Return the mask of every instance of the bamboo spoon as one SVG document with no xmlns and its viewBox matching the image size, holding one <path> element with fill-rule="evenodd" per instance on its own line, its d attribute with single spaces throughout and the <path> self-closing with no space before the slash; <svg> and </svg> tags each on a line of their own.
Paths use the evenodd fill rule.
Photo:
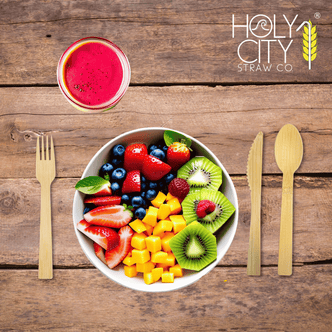
<svg viewBox="0 0 332 332">
<path fill-rule="evenodd" d="M 288 276 L 292 274 L 292 248 L 293 226 L 293 187 L 294 173 L 299 167 L 301 163 L 303 155 L 303 145 L 301 136 L 296 127 L 290 124 L 287 124 L 280 129 L 275 142 L 275 157 L 278 167 L 283 173 L 282 194 L 281 215 L 280 230 L 279 251 L 278 274 Z"/>
</svg>

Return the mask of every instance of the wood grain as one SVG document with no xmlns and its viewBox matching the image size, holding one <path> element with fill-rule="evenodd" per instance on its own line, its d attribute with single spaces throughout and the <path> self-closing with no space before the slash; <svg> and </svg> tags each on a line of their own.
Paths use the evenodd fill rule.
<svg viewBox="0 0 332 332">
<path fill-rule="evenodd" d="M 0 84 L 56 84 L 56 67 L 61 54 L 76 40 L 92 35 L 108 38 L 120 46 L 127 55 L 131 64 L 132 72 L 131 82 L 135 84 L 192 83 L 291 82 L 331 82 L 330 72 L 332 68 L 331 59 L 331 4 L 312 0 L 287 2 L 281 0 L 266 4 L 260 3 L 258 7 L 256 1 L 250 0 L 243 2 L 238 0 L 223 6 L 217 0 L 198 3 L 194 1 L 185 2 L 181 1 L 168 2 L 162 5 L 157 1 L 147 3 L 135 2 L 131 3 L 118 1 L 110 3 L 106 0 L 96 4 L 92 1 L 79 1 L 71 4 L 64 0 L 54 2 L 34 1 L 6 2 L 0 7 L 1 28 L 0 43 L 1 47 L 0 56 Z M 294 41 L 288 52 L 287 62 L 293 66 L 292 72 L 278 72 L 275 67 L 278 63 L 283 63 L 283 52 L 278 43 L 272 43 L 271 54 L 274 68 L 269 72 L 254 71 L 246 72 L 238 72 L 238 66 L 241 62 L 237 54 L 238 45 L 245 39 L 244 31 L 238 31 L 232 39 L 231 15 L 236 14 L 236 24 L 243 24 L 247 13 L 251 17 L 262 12 L 273 19 L 273 14 L 277 15 L 278 35 L 288 34 L 288 26 L 282 15 L 285 14 L 291 21 L 297 13 L 296 27 L 309 18 L 318 26 L 318 54 L 310 72 L 307 67 L 307 63 L 302 57 L 302 34 L 294 29 L 292 37 Z M 256 48 L 244 50 L 242 57 L 247 60 L 252 59 L 256 52 Z M 262 48 L 262 63 L 267 64 L 267 48 Z M 322 17 L 318 21 L 314 17 L 314 12 L 321 12 Z"/>
<path fill-rule="evenodd" d="M 6 313 L 0 316 L 0 331 L 14 330 L 19 331 L 89 331 L 187 331 L 264 331 L 285 332 L 295 331 L 330 332 L 332 305 L 331 298 L 332 266 L 309 266 L 295 267 L 293 276 L 287 279 L 278 276 L 276 267 L 263 268 L 263 275 L 259 278 L 247 277 L 245 268 L 216 268 L 196 283 L 183 289 L 167 293 L 144 293 L 130 290 L 112 282 L 95 269 L 55 270 L 53 280 L 37 281 L 37 270 L 0 270 L 0 280 L 2 287 L 0 306 L 1 312 Z"/>
<path fill-rule="evenodd" d="M 264 145 L 263 172 L 270 174 L 281 174 L 274 159 L 274 144 L 276 136 L 281 127 L 287 123 L 291 123 L 299 129 L 304 143 L 304 159 L 297 173 L 331 173 L 332 157 L 331 151 L 332 141 L 332 100 L 331 85 L 275 85 L 269 86 L 206 87 L 198 86 L 152 87 L 131 87 L 119 105 L 106 114 L 83 114 L 70 106 L 57 88 L 0 88 L 0 150 L 1 156 L 0 177 L 35 177 L 35 142 L 38 135 L 49 134 L 53 136 L 55 145 L 58 177 L 80 177 L 87 164 L 100 147 L 116 136 L 129 130 L 145 127 L 162 126 L 182 131 L 198 139 L 216 154 L 230 174 L 246 174 L 246 161 L 252 142 L 260 130 L 264 133 Z"/>
<path fill-rule="evenodd" d="M 0 266 L 37 266 L 38 260 L 40 191 L 40 185 L 36 180 L 28 179 L 0 179 Z M 332 252 L 330 241 L 332 234 L 331 208 L 332 202 L 332 178 L 307 177 L 297 176 L 295 180 L 294 191 L 294 242 L 293 263 L 298 264 L 305 262 L 326 261 L 332 259 Z M 68 179 L 55 179 L 52 185 L 52 212 L 53 256 L 54 265 L 58 267 L 80 267 L 91 266 L 79 245 L 75 235 L 72 219 L 72 201 L 74 194 L 74 187 L 78 179 Z M 280 223 L 281 195 L 282 178 L 278 176 L 264 176 L 262 190 L 262 265 L 277 265 L 278 259 L 278 246 Z M 249 241 L 250 215 L 250 191 L 245 177 L 233 177 L 239 201 L 239 224 L 235 238 L 228 252 L 219 264 L 223 265 L 247 265 L 247 257 Z"/>
</svg>

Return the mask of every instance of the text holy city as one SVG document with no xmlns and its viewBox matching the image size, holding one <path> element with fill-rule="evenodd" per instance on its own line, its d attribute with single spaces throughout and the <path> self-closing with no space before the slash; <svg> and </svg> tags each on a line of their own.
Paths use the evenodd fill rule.
<svg viewBox="0 0 332 332">
<path fill-rule="evenodd" d="M 285 14 L 283 17 L 289 28 L 288 36 L 278 35 L 277 32 L 277 28 L 276 15 L 273 15 L 273 20 L 267 16 L 262 14 L 255 15 L 249 22 L 249 14 L 246 15 L 246 24 L 244 25 L 235 24 L 234 13 L 232 16 L 232 38 L 236 37 L 234 33 L 240 29 L 245 29 L 247 39 L 243 40 L 238 46 L 237 50 L 237 54 L 242 63 L 238 64 L 238 72 L 246 71 L 257 72 L 255 71 L 270 72 L 272 68 L 273 68 L 279 72 L 290 72 L 294 69 L 291 64 L 287 63 L 287 53 L 293 41 L 292 36 L 292 28 L 298 16 L 297 14 L 292 21 L 289 21 Z M 283 51 L 283 62 L 274 65 L 271 62 L 271 45 L 275 43 L 280 46 Z M 254 55 L 252 59 L 244 59 L 240 54 L 247 43 L 253 43 L 257 45 L 257 54 Z M 261 52 L 265 47 L 267 50 L 267 55 L 266 59 L 262 59 Z M 263 31 L 262 35 L 257 34 L 256 31 L 259 27 Z M 256 18 L 259 21 L 255 24 L 252 24 Z M 285 42 L 284 38 L 289 38 L 289 41 Z M 251 39 L 252 37 L 257 38 L 257 40 Z M 249 32 L 251 35 L 249 39 Z"/>
</svg>

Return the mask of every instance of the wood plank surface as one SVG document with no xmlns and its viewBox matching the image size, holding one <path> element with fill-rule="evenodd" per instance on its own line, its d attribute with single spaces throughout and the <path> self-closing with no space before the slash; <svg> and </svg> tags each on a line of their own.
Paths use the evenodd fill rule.
<svg viewBox="0 0 332 332">
<path fill-rule="evenodd" d="M 7 1 L 1 4 L 0 65 L 0 85 L 22 84 L 56 84 L 56 67 L 61 54 L 75 41 L 83 37 L 94 36 L 104 37 L 118 44 L 128 56 L 132 70 L 131 82 L 135 84 L 192 83 L 289 82 L 331 82 L 330 72 L 332 68 L 330 59 L 332 54 L 331 43 L 331 4 L 323 1 L 296 1 L 290 2 L 281 0 L 257 6 L 256 1 L 250 0 L 243 2 L 239 0 L 222 5 L 217 0 L 200 2 L 194 1 L 187 2 L 177 1 L 160 4 L 159 1 L 129 3 L 118 0 L 110 5 L 108 1 L 102 1 L 97 4 L 93 1 L 79 1 L 72 4 L 64 0 L 55 2 L 43 1 Z M 261 14 L 269 15 L 273 21 L 273 13 L 277 18 L 277 35 L 288 35 L 288 26 L 283 17 L 284 13 L 290 21 L 298 14 L 294 28 L 298 26 L 305 20 L 311 19 L 318 28 L 318 54 L 309 72 L 307 63 L 302 56 L 302 32 L 295 32 L 295 28 L 292 35 L 293 43 L 288 52 L 287 63 L 291 64 L 293 69 L 289 72 L 277 72 L 276 66 L 283 63 L 283 51 L 278 42 L 271 44 L 271 62 L 274 68 L 268 72 L 255 71 L 239 72 L 238 66 L 241 62 L 237 54 L 238 45 L 246 38 L 244 29 L 238 29 L 232 39 L 232 14 L 236 15 L 236 24 L 243 24 L 247 13 L 251 19 L 254 15 Z M 248 60 L 255 59 L 256 44 L 254 48 L 242 47 L 242 58 Z M 267 47 L 262 47 L 262 63 L 267 64 Z M 321 19 L 314 19 L 315 12 L 321 12 Z M 290 38 L 283 39 L 285 46 L 290 42 Z"/>
<path fill-rule="evenodd" d="M 38 262 L 40 192 L 40 185 L 36 180 L 28 179 L 1 179 L 0 184 L 0 266 L 37 266 Z M 332 234 L 331 208 L 332 204 L 332 178 L 314 178 L 298 176 L 295 178 L 294 201 L 294 243 L 293 262 L 296 264 L 332 260 L 331 242 Z M 72 202 L 74 194 L 74 186 L 78 179 L 71 179 L 56 179 L 52 186 L 53 249 L 55 266 L 64 267 L 78 267 L 91 266 L 81 249 L 75 234 L 72 219 Z M 264 176 L 262 192 L 262 265 L 276 265 L 278 261 L 278 251 L 280 220 L 281 196 L 281 176 Z M 233 177 L 238 196 L 240 213 L 238 229 L 234 241 L 225 257 L 221 260 L 220 265 L 246 265 L 249 239 L 250 215 L 250 193 L 245 177 Z"/>
<path fill-rule="evenodd" d="M 297 173 L 331 173 L 332 157 L 331 151 L 332 141 L 332 102 L 331 85 L 311 85 L 290 85 L 215 87 L 189 86 L 159 87 L 130 87 L 124 98 L 115 108 L 104 114 L 83 114 L 71 106 L 62 95 L 57 87 L 41 88 L 0 88 L 0 151 L 1 155 L 0 178 L 35 177 L 35 157 L 36 135 L 50 134 L 54 137 L 58 177 L 80 177 L 87 164 L 96 152 L 111 139 L 120 134 L 130 130 L 144 127 L 161 126 L 182 131 L 198 139 L 213 151 L 227 169 L 230 174 L 245 174 L 248 154 L 251 145 L 259 130 L 264 132 L 263 172 L 270 174 L 281 174 L 274 157 L 274 145 L 276 136 L 281 127 L 287 123 L 292 123 L 300 130 L 304 144 L 304 154 L 303 161 Z"/>
<path fill-rule="evenodd" d="M 0 331 L 14 331 L 105 331 L 244 331 L 248 332 L 257 331 L 291 332 L 296 331 L 329 332 L 332 321 L 331 300 L 332 266 L 309 266 L 295 267 L 293 276 L 286 278 L 277 276 L 277 267 L 263 268 L 263 274 L 260 278 L 247 277 L 245 268 L 216 268 L 196 283 L 180 290 L 167 293 L 144 293 L 130 290 L 112 282 L 96 270 L 87 269 L 69 270 L 54 270 L 54 280 L 42 281 L 37 279 L 37 270 L 0 270 L 1 289 L 0 314 Z"/>
</svg>

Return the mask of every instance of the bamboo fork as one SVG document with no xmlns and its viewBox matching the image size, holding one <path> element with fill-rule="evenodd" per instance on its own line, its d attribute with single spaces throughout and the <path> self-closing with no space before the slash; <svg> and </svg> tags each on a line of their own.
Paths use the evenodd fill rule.
<svg viewBox="0 0 332 332">
<path fill-rule="evenodd" d="M 36 176 L 41 185 L 41 200 L 40 223 L 40 232 L 39 255 L 39 266 L 38 275 L 39 279 L 53 279 L 52 260 L 52 240 L 51 217 L 51 199 L 50 194 L 51 184 L 55 177 L 55 161 L 53 141 L 52 136 L 50 142 L 50 152 L 49 147 L 48 136 L 46 136 L 46 150 L 44 150 L 44 140 L 41 136 L 41 152 L 40 149 L 39 137 L 37 137 L 36 156 Z"/>
</svg>

